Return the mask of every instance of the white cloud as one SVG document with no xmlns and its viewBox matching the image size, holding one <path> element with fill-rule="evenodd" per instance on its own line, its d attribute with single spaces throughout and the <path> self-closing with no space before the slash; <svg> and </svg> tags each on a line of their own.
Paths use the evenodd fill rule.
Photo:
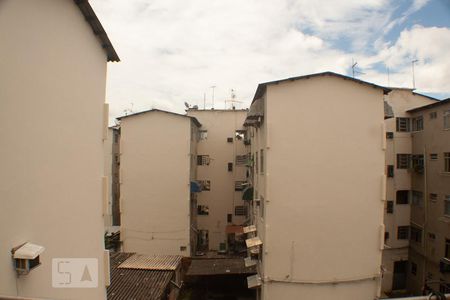
<svg viewBox="0 0 450 300">
<path fill-rule="evenodd" d="M 215 84 L 216 107 L 223 107 L 223 100 L 230 98 L 230 89 L 235 89 L 239 100 L 244 101 L 243 108 L 248 105 L 259 82 L 328 70 L 345 73 L 354 57 L 367 74 L 363 79 L 380 80 L 386 76 L 373 69 L 374 64 L 389 60 L 392 67 L 392 78 L 401 78 L 400 82 L 407 84 L 409 55 L 416 55 L 420 61 L 417 67 L 417 81 L 423 89 L 443 91 L 447 86 L 442 82 L 449 77 L 435 78 L 447 74 L 450 62 L 447 55 L 449 33 L 448 29 L 416 27 L 408 31 L 404 31 L 397 42 L 392 45 L 379 38 L 375 49 L 372 43 L 375 37 L 384 36 L 384 27 L 393 22 L 389 9 L 389 0 L 348 1 L 264 0 L 193 0 L 189 1 L 171 0 L 90 0 L 123 62 L 109 65 L 107 98 L 111 105 L 111 116 L 116 117 L 133 104 L 133 109 L 137 111 L 155 107 L 181 112 L 185 101 L 202 106 L 204 92 L 207 96 L 207 102 L 211 102 L 211 86 Z M 354 42 L 352 53 L 334 48 L 334 42 L 342 38 L 347 38 Z M 427 1 L 416 0 L 412 6 L 418 7 Z M 368 48 L 374 49 L 376 54 L 369 54 Z"/>
</svg>

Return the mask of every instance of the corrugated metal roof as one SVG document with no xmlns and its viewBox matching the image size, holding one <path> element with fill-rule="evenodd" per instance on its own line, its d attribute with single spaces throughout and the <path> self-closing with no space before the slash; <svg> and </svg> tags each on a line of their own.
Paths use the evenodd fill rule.
<svg viewBox="0 0 450 300">
<path fill-rule="evenodd" d="M 408 110 L 408 112 L 415 112 L 423 110 L 432 108 L 449 103 L 450 103 L 450 98 L 448 98 L 434 103 L 423 106 Z"/>
<path fill-rule="evenodd" d="M 181 262 L 182 256 L 172 255 L 154 255 L 152 256 L 148 255 L 134 254 L 125 261 L 118 266 L 118 268 L 123 269 L 131 269 L 154 270 L 176 270 L 180 266 Z"/>
<path fill-rule="evenodd" d="M 187 272 L 187 276 L 198 276 L 215 275 L 238 274 L 256 274 L 256 267 L 254 266 L 246 267 L 243 258 L 223 258 L 221 259 L 192 259 L 191 263 Z"/>
<path fill-rule="evenodd" d="M 111 283 L 107 290 L 107 300 L 127 300 L 131 299 L 136 300 L 160 300 L 164 295 L 175 272 L 171 270 L 169 271 L 142 270 L 118 268 L 118 266 L 130 257 L 134 255 L 134 253 L 112 253 L 110 257 L 111 275 Z"/>
<path fill-rule="evenodd" d="M 255 225 L 251 225 L 247 226 L 243 228 L 243 232 L 246 233 L 256 232 L 257 229 Z"/>
<path fill-rule="evenodd" d="M 258 287 L 262 285 L 261 277 L 258 275 L 255 275 L 247 277 L 248 288 L 253 288 Z"/>
</svg>

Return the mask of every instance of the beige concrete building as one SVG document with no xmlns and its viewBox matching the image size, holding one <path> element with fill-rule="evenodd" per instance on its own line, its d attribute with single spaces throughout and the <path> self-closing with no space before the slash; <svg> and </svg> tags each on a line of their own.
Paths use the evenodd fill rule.
<svg viewBox="0 0 450 300">
<path fill-rule="evenodd" d="M 411 205 L 411 171 L 409 167 L 408 160 L 412 152 L 412 140 L 410 130 L 409 114 L 406 110 L 436 102 L 436 100 L 413 92 L 413 90 L 404 88 L 393 88 L 391 92 L 385 96 L 385 101 L 392 108 L 391 116 L 385 117 L 386 143 L 386 172 L 387 176 L 386 193 L 386 202 L 384 214 L 385 231 L 385 245 L 383 253 L 383 278 L 382 291 L 385 296 L 407 294 L 407 279 L 409 235 Z"/>
<path fill-rule="evenodd" d="M 145 254 L 164 254 L 190 256 L 196 247 L 196 215 L 197 207 L 195 183 L 196 175 L 198 129 L 201 125 L 196 118 L 159 110 L 151 110 L 118 118 L 120 122 L 120 178 L 121 238 L 123 242 L 123 251 Z"/>
<path fill-rule="evenodd" d="M 316 74 L 260 84 L 257 90 L 246 121 L 251 139 L 250 149 L 254 164 L 252 171 L 254 194 L 252 218 L 257 228 L 256 237 L 247 241 L 249 253 L 258 258 L 259 275 L 249 278 L 249 286 L 260 286 L 258 299 L 299 299 L 300 294 L 303 299 L 373 299 L 381 294 L 381 258 L 384 241 L 383 213 L 386 177 L 384 171 L 385 149 L 386 145 L 383 122 L 383 95 L 390 90 L 372 84 L 330 72 Z"/>
<path fill-rule="evenodd" d="M 228 251 L 233 242 L 232 236 L 228 239 L 227 229 L 232 225 L 242 225 L 248 217 L 248 211 L 242 200 L 242 193 L 245 187 L 247 157 L 244 142 L 244 129 L 243 125 L 246 115 L 246 110 L 219 110 L 215 109 L 209 110 L 189 109 L 187 114 L 197 118 L 202 125 L 198 145 L 197 168 L 198 180 L 203 184 L 203 191 L 198 196 L 198 217 L 199 239 L 199 250 L 213 250 Z"/>
<path fill-rule="evenodd" d="M 105 287 L 109 282 L 108 254 L 104 249 L 103 241 L 105 205 L 107 197 L 103 161 L 103 142 L 106 138 L 108 112 L 105 103 L 105 90 L 107 61 L 119 61 L 117 55 L 91 7 L 87 1 L 53 0 L 28 1 L 24 0 L 2 0 L 0 5 L 0 137 L 2 144 L 0 155 L 2 170 L 0 174 L 0 295 L 29 298 L 62 299 L 106 299 Z M 92 288 L 54 288 L 68 283 L 52 280 L 52 260 L 59 258 L 91 258 L 98 263 L 98 277 L 91 268 L 92 282 L 98 280 L 97 286 Z M 73 281 L 80 280 L 73 276 Z"/>
<path fill-rule="evenodd" d="M 410 165 L 411 171 L 411 210 L 409 259 L 410 263 L 408 273 L 408 289 L 415 294 L 422 294 L 423 290 L 433 289 L 446 293 L 450 293 L 450 98 L 408 111 L 411 124 L 412 148 Z"/>
</svg>

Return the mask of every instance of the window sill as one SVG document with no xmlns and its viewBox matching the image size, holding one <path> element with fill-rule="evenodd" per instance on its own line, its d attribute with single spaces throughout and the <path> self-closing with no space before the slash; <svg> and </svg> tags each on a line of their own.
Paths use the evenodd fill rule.
<svg viewBox="0 0 450 300">
<path fill-rule="evenodd" d="M 444 176 L 450 176 L 450 172 L 441 172 L 441 175 Z"/>
</svg>

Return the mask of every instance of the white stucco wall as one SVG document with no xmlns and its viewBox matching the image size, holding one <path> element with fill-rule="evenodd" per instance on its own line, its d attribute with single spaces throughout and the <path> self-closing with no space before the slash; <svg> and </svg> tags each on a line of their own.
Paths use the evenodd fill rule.
<svg viewBox="0 0 450 300">
<path fill-rule="evenodd" d="M 121 191 L 121 238 L 123 242 L 123 250 L 127 252 L 136 252 L 146 254 L 164 254 L 190 256 L 190 192 L 191 158 L 196 154 L 191 152 L 191 143 L 196 142 L 191 139 L 191 118 L 155 111 L 134 116 L 128 117 L 121 120 L 121 137 L 120 141 L 121 157 L 120 173 Z M 187 250 L 180 250 L 183 245 Z"/>
<path fill-rule="evenodd" d="M 377 89 L 338 78 L 328 76 L 270 85 L 267 89 L 264 122 L 259 134 L 264 134 L 265 143 L 252 143 L 252 152 L 265 150 L 265 171 L 259 177 L 256 189 L 264 199 L 264 214 L 259 218 L 258 234 L 263 240 L 263 258 L 260 266 L 264 281 L 262 292 L 262 299 L 295 299 L 300 295 L 314 299 L 333 297 L 333 299 L 372 299 L 379 293 L 380 279 L 369 279 L 380 275 L 383 220 L 383 201 L 384 161 L 383 138 L 383 93 L 381 89 Z M 337 284 L 325 283 L 335 281 L 351 281 Z"/>
<path fill-rule="evenodd" d="M 81 12 L 72 0 L 47 0 L 33 1 L 19 0 L 0 0 L 0 120 L 0 159 L 2 167 L 0 173 L 0 294 L 6 295 L 55 299 L 105 299 L 105 289 L 103 257 L 102 180 L 103 172 L 103 114 L 105 95 L 106 65 L 106 55 Z M 53 258 L 74 258 L 97 258 L 99 265 L 99 287 L 88 289 L 52 289 L 51 267 Z M 16 277 L 11 258 L 11 249 L 27 241 L 46 247 L 41 257 L 42 264 L 26 276 Z"/>
</svg>

